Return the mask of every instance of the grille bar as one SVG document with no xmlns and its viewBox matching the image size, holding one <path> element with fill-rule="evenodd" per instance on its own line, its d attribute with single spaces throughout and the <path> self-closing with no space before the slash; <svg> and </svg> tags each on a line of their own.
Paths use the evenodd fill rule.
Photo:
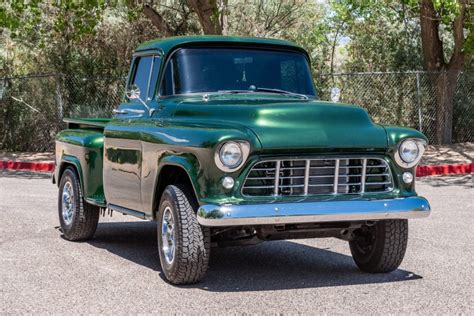
<svg viewBox="0 0 474 316">
<path fill-rule="evenodd" d="M 387 162 L 381 158 L 358 157 L 356 158 L 327 158 L 270 160 L 258 162 L 249 172 L 242 188 L 242 194 L 248 196 L 295 196 L 318 195 L 358 194 L 387 192 L 393 190 L 393 181 L 390 169 Z"/>
<path fill-rule="evenodd" d="M 305 171 L 304 188 L 304 195 L 307 195 L 308 193 L 309 185 L 309 181 L 310 175 L 309 177 L 310 172 L 310 168 L 311 162 L 310 160 L 305 160 Z"/>
<path fill-rule="evenodd" d="M 361 193 L 364 193 L 365 189 L 366 173 L 367 159 L 363 159 L 363 164 L 361 180 Z"/>
<path fill-rule="evenodd" d="M 334 176 L 333 193 L 336 194 L 338 193 L 338 189 L 339 175 L 340 161 L 338 160 L 336 160 L 334 171 Z"/>
</svg>

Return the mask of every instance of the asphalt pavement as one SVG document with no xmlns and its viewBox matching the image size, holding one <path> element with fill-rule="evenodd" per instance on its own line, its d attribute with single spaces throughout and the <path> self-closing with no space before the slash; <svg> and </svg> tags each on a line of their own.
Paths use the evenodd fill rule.
<svg viewBox="0 0 474 316">
<path fill-rule="evenodd" d="M 78 243 L 69 242 L 61 237 L 57 212 L 57 187 L 52 185 L 47 175 L 18 172 L 0 171 L 0 314 L 35 313 L 91 313 L 95 314 L 180 313 L 194 314 L 291 313 L 397 314 L 402 313 L 431 314 L 474 314 L 474 244 L 472 238 L 474 231 L 474 188 L 472 176 L 449 178 L 427 178 L 418 182 L 418 192 L 430 200 L 433 211 L 429 218 L 410 221 L 409 244 L 405 259 L 399 269 L 389 274 L 368 274 L 359 271 L 353 262 L 346 242 L 335 239 L 319 239 L 269 242 L 249 247 L 212 249 L 210 267 L 206 277 L 201 283 L 190 286 L 173 286 L 164 281 L 157 254 L 155 224 L 114 213 L 112 217 L 101 217 L 94 240 Z"/>
</svg>

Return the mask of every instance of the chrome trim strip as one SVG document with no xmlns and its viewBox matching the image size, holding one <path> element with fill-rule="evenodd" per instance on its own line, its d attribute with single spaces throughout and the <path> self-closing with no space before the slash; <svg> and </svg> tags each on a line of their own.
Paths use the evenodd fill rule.
<svg viewBox="0 0 474 316">
<path fill-rule="evenodd" d="M 306 159 L 305 164 L 305 170 L 304 187 L 304 195 L 307 195 L 308 193 L 309 180 L 310 168 L 311 161 L 308 159 Z"/>
<path fill-rule="evenodd" d="M 281 163 L 278 159 L 275 163 L 275 171 L 274 188 L 274 195 L 277 196 L 278 196 L 279 192 L 279 188 L 280 168 Z"/>
<path fill-rule="evenodd" d="M 267 225 L 301 223 L 331 222 L 344 221 L 362 221 L 392 219 L 406 219 L 421 218 L 429 216 L 431 209 L 428 201 L 422 197 L 401 198 L 378 200 L 338 201 L 289 203 L 276 203 L 241 205 L 201 205 L 197 213 L 198 222 L 203 226 L 217 227 L 222 226 Z"/>
<path fill-rule="evenodd" d="M 338 192 L 339 173 L 340 160 L 338 158 L 335 163 L 334 172 L 334 181 L 333 179 L 334 184 L 333 188 L 334 194 L 337 194 Z"/>
<path fill-rule="evenodd" d="M 367 163 L 367 159 L 365 158 L 364 157 L 363 162 L 361 178 L 361 186 L 360 193 L 364 193 L 365 191 L 366 173 Z"/>
</svg>

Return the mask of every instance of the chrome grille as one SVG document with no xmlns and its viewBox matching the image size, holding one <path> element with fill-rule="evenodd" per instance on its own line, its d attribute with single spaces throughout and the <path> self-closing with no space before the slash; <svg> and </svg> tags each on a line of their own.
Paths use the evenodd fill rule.
<svg viewBox="0 0 474 316">
<path fill-rule="evenodd" d="M 388 163 L 383 158 L 323 158 L 319 159 L 269 160 L 257 163 L 248 174 L 241 193 L 248 196 L 294 196 L 336 194 L 354 194 L 387 192 L 393 189 L 393 181 Z"/>
</svg>

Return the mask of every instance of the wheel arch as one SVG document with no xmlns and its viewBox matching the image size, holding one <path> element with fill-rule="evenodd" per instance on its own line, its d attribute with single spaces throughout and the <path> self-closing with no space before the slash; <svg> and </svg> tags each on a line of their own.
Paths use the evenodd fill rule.
<svg viewBox="0 0 474 316">
<path fill-rule="evenodd" d="M 61 158 L 61 161 L 58 167 L 57 177 L 58 181 L 57 180 L 58 187 L 59 187 L 61 179 L 62 176 L 67 167 L 72 167 L 76 172 L 79 178 L 81 188 L 84 193 L 83 174 L 80 162 L 78 158 L 73 156 L 65 155 Z"/>
<path fill-rule="evenodd" d="M 153 220 L 156 220 L 156 216 L 161 198 L 163 192 L 168 185 L 183 185 L 189 188 L 189 192 L 193 195 L 189 198 L 192 198 L 194 203 L 198 206 L 199 202 L 198 197 L 196 189 L 196 184 L 191 180 L 193 179 L 190 174 L 190 171 L 185 168 L 182 164 L 169 162 L 161 166 L 155 184 L 153 198 L 152 212 Z"/>
</svg>

